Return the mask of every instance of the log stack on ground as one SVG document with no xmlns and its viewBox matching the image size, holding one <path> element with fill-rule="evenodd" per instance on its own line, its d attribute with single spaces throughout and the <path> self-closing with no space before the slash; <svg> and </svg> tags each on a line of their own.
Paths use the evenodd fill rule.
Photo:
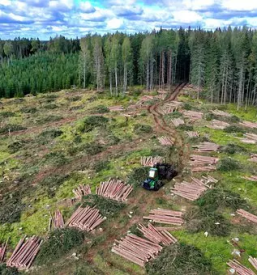
<svg viewBox="0 0 257 275">
<path fill-rule="evenodd" d="M 191 167 L 191 171 L 194 172 L 208 172 L 216 170 L 216 165 L 219 160 L 219 158 L 212 157 L 208 156 L 194 155 L 195 154 L 191 155 L 190 156 L 190 161 L 189 163 Z"/>
<path fill-rule="evenodd" d="M 75 195 L 76 198 L 80 200 L 83 198 L 81 197 L 91 194 L 91 190 L 90 185 L 79 185 L 77 188 L 72 190 Z"/>
<path fill-rule="evenodd" d="M 215 129 L 223 130 L 227 127 L 231 125 L 229 123 L 217 120 L 212 120 L 210 124 L 210 125 L 207 126 L 208 128 Z"/>
<path fill-rule="evenodd" d="M 184 222 L 183 217 L 182 219 L 183 213 L 184 212 L 176 211 L 161 209 L 153 209 L 155 210 L 151 210 L 149 216 L 145 216 L 142 218 L 149 220 L 151 220 L 156 223 L 167 224 L 172 225 L 176 225 L 181 226 Z"/>
<path fill-rule="evenodd" d="M 253 129 L 257 128 L 257 123 L 246 121 L 244 121 L 240 123 L 241 126 Z"/>
<path fill-rule="evenodd" d="M 219 150 L 220 146 L 214 143 L 210 142 L 204 142 L 198 145 L 193 145 L 193 148 L 197 148 L 196 152 L 217 152 Z"/>
<path fill-rule="evenodd" d="M 138 229 L 144 236 L 147 239 L 153 242 L 158 244 L 162 244 L 166 246 L 173 244 L 177 242 L 177 239 L 173 236 L 166 230 L 162 230 L 160 231 L 155 228 L 150 222 L 147 227 L 141 224 L 139 224 Z"/>
<path fill-rule="evenodd" d="M 207 184 L 211 183 L 215 183 L 213 184 L 218 183 L 218 180 L 209 175 L 207 176 L 203 176 L 201 181 L 205 184 L 209 185 Z"/>
<path fill-rule="evenodd" d="M 231 274 L 246 275 L 255 275 L 255 272 L 254 272 L 250 269 L 244 266 L 239 262 L 236 260 L 231 260 L 226 264 L 231 268 L 230 272 Z"/>
<path fill-rule="evenodd" d="M 236 211 L 236 213 L 249 221 L 250 221 L 257 224 L 257 216 L 254 215 L 242 209 L 240 209 Z"/>
<path fill-rule="evenodd" d="M 175 186 L 171 190 L 172 193 L 179 196 L 189 200 L 191 201 L 195 201 L 196 200 L 207 190 L 208 190 L 209 186 L 208 186 L 200 180 L 193 177 L 191 183 L 184 181 L 180 183 L 175 183 Z"/>
<path fill-rule="evenodd" d="M 70 227 L 74 227 L 79 229 L 85 231 L 89 232 L 93 230 L 99 225 L 106 219 L 102 217 L 99 210 L 94 207 L 92 208 L 88 206 L 84 208 L 80 207 L 76 210 L 67 222 L 66 225 Z"/>
<path fill-rule="evenodd" d="M 127 184 L 126 184 L 120 180 L 114 179 L 110 179 L 110 180 L 106 182 L 102 182 L 99 187 L 96 188 L 96 194 L 110 199 L 122 202 L 125 202 L 130 194 L 133 190 L 133 188 L 131 185 Z"/>
<path fill-rule="evenodd" d="M 248 177 L 241 177 L 243 178 L 250 181 L 257 182 L 257 176 L 252 176 Z"/>
<path fill-rule="evenodd" d="M 203 113 L 202 112 L 192 111 L 188 110 L 190 111 L 183 111 L 183 115 L 188 119 L 193 122 L 198 120 L 202 119 L 203 115 Z"/>
<path fill-rule="evenodd" d="M 64 228 L 65 225 L 64 220 L 62 214 L 58 209 L 57 212 L 56 210 L 53 218 L 53 225 L 54 229 Z"/>
<path fill-rule="evenodd" d="M 164 163 L 165 161 L 163 157 L 158 156 L 154 157 L 150 156 L 151 157 L 141 157 L 141 165 L 145 167 L 153 167 L 155 164 L 160 163 Z"/>
<path fill-rule="evenodd" d="M 233 116 L 233 115 L 223 111 L 219 110 L 212 110 L 211 113 L 218 116 L 227 117 L 229 118 Z"/>
<path fill-rule="evenodd" d="M 8 240 L 4 243 L 5 244 L 0 245 L 0 262 L 3 262 L 4 260 L 7 248 Z"/>
<path fill-rule="evenodd" d="M 13 253 L 10 258 L 7 262 L 7 266 L 11 267 L 15 267 L 20 270 L 22 270 L 29 269 L 33 262 L 40 249 L 40 247 L 43 241 L 38 238 L 38 237 L 34 236 L 25 240 L 25 237 L 19 241 Z"/>
<path fill-rule="evenodd" d="M 124 111 L 124 107 L 120 105 L 118 106 L 113 106 L 109 107 L 109 110 L 112 112 Z"/>
<path fill-rule="evenodd" d="M 174 138 L 165 136 L 161 137 L 158 138 L 158 139 L 161 145 L 166 146 L 172 146 L 174 143 Z"/>
<path fill-rule="evenodd" d="M 191 131 L 187 131 L 186 133 L 189 138 L 198 138 L 199 137 L 199 133 L 197 132 Z"/>
<path fill-rule="evenodd" d="M 115 243 L 112 248 L 112 252 L 142 267 L 144 267 L 146 263 L 150 261 L 151 259 L 155 259 L 157 255 L 161 252 L 162 248 L 162 246 L 153 242 L 137 236 L 133 234 L 128 234 L 125 238 L 121 239 L 121 241 L 116 240 Z"/>
<path fill-rule="evenodd" d="M 185 123 L 183 119 L 179 118 L 176 118 L 172 120 L 171 121 L 175 127 L 178 127 L 180 125 L 184 125 Z"/>
<path fill-rule="evenodd" d="M 250 159 L 248 160 L 252 162 L 257 162 L 257 154 L 252 154 Z"/>
<path fill-rule="evenodd" d="M 248 260 L 249 260 L 249 261 L 257 271 L 257 258 L 254 258 L 250 256 Z"/>
<path fill-rule="evenodd" d="M 160 110 L 160 111 L 163 115 L 172 113 L 179 110 L 179 106 L 180 108 L 182 104 L 182 102 L 174 101 L 166 103 L 165 103 Z"/>
</svg>

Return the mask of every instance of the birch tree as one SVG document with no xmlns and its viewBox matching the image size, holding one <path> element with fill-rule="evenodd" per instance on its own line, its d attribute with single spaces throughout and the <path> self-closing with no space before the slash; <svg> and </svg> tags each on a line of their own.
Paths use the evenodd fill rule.
<svg viewBox="0 0 257 275">
<path fill-rule="evenodd" d="M 128 82 L 128 76 L 132 77 L 131 76 L 132 56 L 132 52 L 130 40 L 128 37 L 126 37 L 123 42 L 122 47 L 122 54 L 123 72 L 123 94 L 125 94 L 127 90 Z"/>
<path fill-rule="evenodd" d="M 102 48 L 102 44 L 101 37 L 97 36 L 95 36 L 93 40 L 94 48 L 93 52 L 94 62 L 94 68 L 95 82 L 97 89 L 98 92 L 103 90 L 104 86 L 104 58 Z"/>
<path fill-rule="evenodd" d="M 83 81 L 83 87 L 85 90 L 86 84 L 86 80 L 91 68 L 91 56 L 89 48 L 89 38 L 85 37 L 83 38 L 81 38 L 80 43 L 81 50 L 80 55 L 80 60 L 79 58 L 80 63 L 81 73 Z"/>
</svg>

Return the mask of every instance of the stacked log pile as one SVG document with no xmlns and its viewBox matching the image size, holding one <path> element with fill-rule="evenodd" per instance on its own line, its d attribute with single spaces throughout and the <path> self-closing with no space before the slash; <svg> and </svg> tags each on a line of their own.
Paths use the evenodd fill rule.
<svg viewBox="0 0 257 275">
<path fill-rule="evenodd" d="M 117 240 L 112 249 L 112 252 L 142 267 L 144 267 L 146 263 L 150 261 L 151 259 L 155 259 L 156 257 L 162 249 L 162 246 L 153 242 L 137 236 L 133 234 L 129 234 L 124 238 L 119 241 Z"/>
<path fill-rule="evenodd" d="M 81 230 L 89 232 L 93 230 L 105 220 L 107 218 L 103 218 L 99 212 L 99 210 L 94 207 L 92 208 L 88 206 L 85 208 L 79 207 L 73 214 L 67 222 L 66 225 L 70 227 L 73 227 L 81 229 Z"/>
<path fill-rule="evenodd" d="M 244 121 L 240 123 L 240 125 L 246 127 L 254 129 L 257 128 L 257 123 L 246 121 Z"/>
<path fill-rule="evenodd" d="M 251 139 L 245 138 L 240 138 L 240 140 L 242 143 L 249 144 L 256 144 L 256 141 Z"/>
<path fill-rule="evenodd" d="M 198 145 L 193 145 L 194 148 L 197 148 L 196 152 L 217 152 L 219 150 L 220 146 L 214 143 L 210 142 L 204 142 Z"/>
<path fill-rule="evenodd" d="M 176 183 L 174 187 L 171 190 L 172 193 L 189 200 L 192 201 L 194 201 L 198 199 L 209 187 L 204 183 L 200 180 L 195 178 L 192 178 L 192 182 L 189 183 L 189 182 L 184 181 L 180 183 Z"/>
<path fill-rule="evenodd" d="M 81 200 L 83 196 L 85 196 L 91 194 L 91 189 L 89 185 L 79 185 L 77 188 L 72 190 L 75 195 L 76 198 Z"/>
<path fill-rule="evenodd" d="M 254 258 L 250 256 L 248 260 L 249 260 L 249 261 L 257 271 L 257 258 Z"/>
<path fill-rule="evenodd" d="M 257 216 L 254 215 L 242 209 L 240 209 L 236 211 L 237 214 L 254 223 L 257 223 Z"/>
<path fill-rule="evenodd" d="M 257 142 L 257 135 L 255 134 L 250 133 L 246 133 L 245 135 L 244 133 L 244 138 L 240 139 L 241 142 L 248 144 L 256 144 Z"/>
<path fill-rule="evenodd" d="M 232 117 L 233 115 L 223 111 L 219 110 L 214 110 L 212 111 L 211 112 L 211 113 L 218 116 L 227 117 Z"/>
<path fill-rule="evenodd" d="M 174 101 L 167 103 L 163 105 L 162 109 L 160 111 L 163 115 L 175 112 L 176 111 L 177 111 L 182 104 L 182 102 Z"/>
<path fill-rule="evenodd" d="M 161 137 L 158 138 L 158 139 L 161 144 L 161 145 L 168 146 L 172 146 L 174 143 L 174 138 L 165 136 Z"/>
<path fill-rule="evenodd" d="M 231 274 L 236 272 L 236 274 L 241 275 L 255 275 L 255 272 L 254 272 L 250 269 L 244 266 L 239 262 L 236 260 L 230 260 L 227 264 L 232 270 Z"/>
<path fill-rule="evenodd" d="M 125 202 L 130 193 L 133 191 L 133 187 L 131 185 L 127 184 L 126 184 L 120 180 L 114 179 L 110 179 L 110 180 L 106 182 L 102 182 L 99 187 L 96 188 L 96 191 L 97 195 L 105 197 L 113 200 Z"/>
<path fill-rule="evenodd" d="M 177 126 L 181 125 L 185 124 L 184 120 L 180 118 L 176 118 L 172 120 L 171 121 L 175 127 L 179 127 Z"/>
<path fill-rule="evenodd" d="M 3 262 L 4 260 L 7 247 L 7 245 L 8 241 L 5 242 L 5 243 L 0 246 L 0 262 Z"/>
<path fill-rule="evenodd" d="M 150 156 L 151 157 L 141 157 L 141 165 L 145 167 L 152 167 L 156 164 L 159 163 L 163 163 L 164 161 L 164 159 L 162 157 L 158 156 L 154 157 Z"/>
<path fill-rule="evenodd" d="M 143 218 L 148 220 L 152 220 L 153 222 L 172 225 L 177 225 L 181 226 L 184 222 L 182 217 L 183 215 L 183 213 L 179 211 L 166 210 L 162 209 L 153 209 L 155 210 L 151 210 L 149 216 L 144 216 Z"/>
<path fill-rule="evenodd" d="M 166 230 L 162 230 L 160 231 L 156 228 L 150 223 L 149 222 L 148 227 L 146 227 L 143 225 L 139 224 L 138 228 L 140 232 L 144 235 L 145 238 L 157 244 L 162 244 L 166 246 L 173 244 L 177 242 L 177 239 L 173 236 Z"/>
<path fill-rule="evenodd" d="M 146 95 L 145 95 L 140 98 L 140 102 L 144 103 L 145 102 L 150 101 L 154 99 L 154 96 Z"/>
<path fill-rule="evenodd" d="M 257 176 L 253 176 L 249 177 L 242 177 L 245 179 L 251 181 L 257 182 Z"/>
<path fill-rule="evenodd" d="M 19 241 L 19 242 L 10 258 L 7 262 L 7 266 L 14 267 L 15 267 L 20 270 L 22 270 L 29 269 L 33 262 L 33 261 L 38 253 L 42 242 L 38 237 L 34 236 L 30 238 L 28 238 L 25 242 L 25 237 Z"/>
<path fill-rule="evenodd" d="M 191 131 L 187 131 L 186 134 L 187 134 L 189 138 L 195 138 L 199 137 L 199 133 L 197 132 Z"/>
<path fill-rule="evenodd" d="M 109 110 L 113 112 L 120 111 L 124 111 L 124 110 L 123 106 L 119 105 L 121 106 L 113 106 L 109 107 Z"/>
<path fill-rule="evenodd" d="M 183 115 L 188 119 L 191 121 L 196 121 L 202 119 L 203 115 L 203 113 L 202 112 L 190 111 L 183 111 Z"/>
<path fill-rule="evenodd" d="M 222 121 L 216 120 L 212 120 L 209 126 L 206 126 L 212 129 L 219 129 L 223 130 L 230 125 L 229 124 L 229 123 L 224 122 Z"/>
<path fill-rule="evenodd" d="M 252 154 L 250 159 L 248 160 L 252 162 L 257 162 L 257 154 Z"/>
<path fill-rule="evenodd" d="M 218 181 L 218 180 L 209 175 L 207 177 L 203 176 L 201 181 L 205 184 L 213 183 L 217 183 Z"/>
<path fill-rule="evenodd" d="M 53 219 L 53 225 L 55 229 L 62 228 L 64 228 L 64 220 L 62 215 L 60 211 L 59 210 L 55 211 L 55 213 Z"/>
<path fill-rule="evenodd" d="M 195 155 L 190 155 L 190 161 L 189 163 L 191 167 L 191 171 L 194 172 L 202 172 L 206 171 L 208 172 L 216 170 L 216 165 L 219 160 L 219 158 L 211 157 L 207 156 Z"/>
</svg>

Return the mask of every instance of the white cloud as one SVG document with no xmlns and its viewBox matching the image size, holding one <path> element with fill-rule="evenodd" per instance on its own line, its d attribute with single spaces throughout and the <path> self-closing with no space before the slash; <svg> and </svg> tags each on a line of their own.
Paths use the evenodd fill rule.
<svg viewBox="0 0 257 275">
<path fill-rule="evenodd" d="M 95 9 L 90 2 L 80 2 L 79 8 L 82 12 L 87 13 L 91 13 L 95 11 Z"/>
<path fill-rule="evenodd" d="M 114 19 L 108 20 L 107 24 L 107 28 L 111 30 L 115 30 L 119 29 L 123 26 L 123 22 L 124 23 L 122 19 L 116 18 L 112 18 Z"/>
<path fill-rule="evenodd" d="M 180 10 L 182 11 L 177 11 L 173 13 L 174 19 L 176 22 L 185 23 L 189 24 L 192 23 L 200 22 L 202 20 L 202 16 L 197 13 L 198 12 L 186 10 Z"/>
<path fill-rule="evenodd" d="M 11 1 L 9 0 L 1 0 L 0 3 L 0 5 L 6 6 L 10 6 L 11 5 Z"/>
<path fill-rule="evenodd" d="M 212 0 L 184 0 L 183 2 L 183 6 L 188 9 L 197 10 L 205 9 L 209 7 L 210 7 L 216 3 L 216 5 L 218 1 Z"/>
<path fill-rule="evenodd" d="M 255 0 L 223 0 L 222 3 L 222 7 L 225 9 L 236 11 L 250 11 L 257 10 L 257 1 Z"/>
</svg>

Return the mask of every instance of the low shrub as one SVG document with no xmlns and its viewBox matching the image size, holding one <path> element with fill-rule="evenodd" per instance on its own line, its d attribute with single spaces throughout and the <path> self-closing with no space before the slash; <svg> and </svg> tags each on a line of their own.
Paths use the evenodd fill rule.
<svg viewBox="0 0 257 275">
<path fill-rule="evenodd" d="M 21 274 L 18 271 L 15 267 L 9 267 L 5 265 L 7 264 L 0 263 L 0 274 L 3 275 L 16 275 Z"/>
<path fill-rule="evenodd" d="M 0 134 L 4 134 L 9 133 L 10 130 L 10 132 L 21 131 L 27 129 L 27 128 L 20 125 L 10 124 L 8 124 L 0 128 Z"/>
<path fill-rule="evenodd" d="M 29 106 L 25 107 L 24 107 L 20 109 L 20 112 L 25 113 L 33 114 L 37 112 L 37 108 Z"/>
<path fill-rule="evenodd" d="M 229 133 L 245 133 L 245 130 L 242 128 L 238 126 L 234 125 L 231 125 L 227 127 L 224 129 L 224 132 Z"/>
<path fill-rule="evenodd" d="M 133 169 L 135 170 L 128 176 L 128 183 L 135 186 L 136 187 L 141 186 L 141 185 L 143 182 L 148 176 L 149 168 L 147 167 L 140 167 L 140 168 Z"/>
<path fill-rule="evenodd" d="M 68 160 L 65 155 L 61 152 L 57 151 L 58 152 L 51 152 L 44 157 L 43 162 L 48 165 L 60 166 L 64 165 L 68 163 Z"/>
<path fill-rule="evenodd" d="M 5 112 L 0 112 L 0 118 L 4 118 L 13 117 L 15 116 L 15 113 L 7 111 L 3 111 Z"/>
<path fill-rule="evenodd" d="M 184 103 L 183 105 L 183 109 L 187 110 L 191 110 L 194 108 L 188 103 Z"/>
<path fill-rule="evenodd" d="M 25 145 L 25 141 L 16 141 L 8 145 L 8 149 L 9 153 L 13 154 L 17 152 Z"/>
<path fill-rule="evenodd" d="M 217 119 L 217 115 L 216 117 L 215 115 L 211 113 L 207 113 L 205 116 L 205 119 L 208 121 L 210 121 L 214 119 Z"/>
<path fill-rule="evenodd" d="M 183 125 L 179 125 L 177 128 L 183 131 L 193 131 L 193 126 L 191 125 L 181 124 Z"/>
<path fill-rule="evenodd" d="M 85 106 L 81 105 L 76 105 L 78 106 L 72 106 L 68 109 L 71 111 L 74 111 L 83 109 Z"/>
<path fill-rule="evenodd" d="M 42 107 L 45 109 L 50 110 L 58 108 L 58 106 L 56 104 L 52 103 L 48 104 L 46 104 Z"/>
<path fill-rule="evenodd" d="M 219 208 L 229 208 L 233 210 L 234 211 L 240 208 L 244 208 L 247 207 L 247 202 L 243 199 L 241 198 L 239 194 L 233 192 L 228 190 L 218 189 L 211 189 L 206 192 L 203 196 L 196 201 L 196 203 L 200 208 L 202 212 L 211 213 L 215 211 Z"/>
<path fill-rule="evenodd" d="M 80 245 L 83 244 L 84 238 L 84 233 L 74 228 L 66 228 L 62 229 L 58 229 L 51 232 L 49 237 L 42 245 L 38 255 L 36 258 L 36 264 L 41 265 L 45 265 L 51 263 L 55 261 L 64 255 L 72 249 L 75 248 Z"/>
<path fill-rule="evenodd" d="M 171 113 L 165 115 L 165 118 L 169 119 L 178 118 L 183 116 L 183 114 L 177 111 L 175 111 Z"/>
<path fill-rule="evenodd" d="M 225 146 L 221 147 L 220 151 L 223 152 L 230 154 L 234 154 L 238 152 L 244 152 L 248 151 L 243 147 L 235 144 L 228 144 Z"/>
<path fill-rule="evenodd" d="M 117 216 L 120 212 L 125 206 L 125 204 L 123 203 L 100 196 L 92 194 L 91 194 L 84 197 L 83 198 L 83 202 L 82 207 L 91 206 L 91 207 L 96 206 L 96 208 L 100 210 L 101 215 L 105 217 L 113 217 Z"/>
<path fill-rule="evenodd" d="M 92 114 L 97 113 L 101 113 L 101 114 L 110 112 L 109 108 L 103 105 L 99 105 L 97 106 L 90 110 L 90 111 Z"/>
<path fill-rule="evenodd" d="M 43 145 L 47 144 L 56 138 L 62 135 L 63 133 L 64 132 L 58 129 L 56 130 L 57 129 L 52 129 L 50 130 L 46 130 L 40 133 L 36 138 L 36 142 L 41 145 Z"/>
<path fill-rule="evenodd" d="M 135 235 L 140 237 L 144 237 L 143 233 L 138 229 L 138 225 L 137 224 L 133 224 L 130 228 L 129 230 L 130 232 L 131 233 Z"/>
<path fill-rule="evenodd" d="M 102 171 L 103 170 L 108 170 L 110 166 L 110 161 L 98 161 L 98 162 L 94 164 L 93 168 L 97 173 Z"/>
<path fill-rule="evenodd" d="M 239 162 L 230 158 L 224 158 L 226 159 L 221 159 L 218 164 L 217 169 L 220 171 L 227 172 L 240 169 L 240 167 Z"/>
<path fill-rule="evenodd" d="M 58 115 L 48 115 L 50 116 L 45 116 L 37 118 L 36 121 L 39 124 L 43 124 L 51 122 L 60 121 L 62 118 L 63 120 L 63 117 Z"/>
<path fill-rule="evenodd" d="M 228 121 L 232 123 L 236 123 L 240 122 L 240 118 L 234 115 L 232 117 L 228 117 Z"/>
<path fill-rule="evenodd" d="M 84 147 L 83 150 L 84 151 L 88 154 L 91 155 L 95 155 L 103 151 L 104 149 L 105 148 L 101 145 L 95 142 L 91 142 L 93 143 L 90 143 L 82 146 Z"/>
<path fill-rule="evenodd" d="M 148 125 L 138 124 L 137 123 L 134 127 L 134 132 L 138 135 L 145 133 L 152 133 L 153 131 L 152 127 Z"/>
<path fill-rule="evenodd" d="M 216 274 L 212 269 L 211 262 L 207 259 L 205 257 L 199 249 L 193 246 L 188 245 L 184 244 L 178 244 L 178 243 L 163 248 L 162 252 L 161 252 L 157 258 L 152 261 L 148 262 L 146 266 L 146 273 L 150 275 L 166 275 L 195 274 L 199 274 L 203 275 Z"/>
<path fill-rule="evenodd" d="M 73 102 L 79 101 L 83 98 L 80 96 L 74 96 L 72 97 L 66 97 L 67 100 Z"/>
<path fill-rule="evenodd" d="M 90 116 L 86 118 L 78 125 L 77 130 L 82 133 L 83 132 L 89 132 L 93 130 L 94 128 L 99 127 L 106 127 L 107 124 L 109 120 L 108 118 L 101 116 Z"/>
<path fill-rule="evenodd" d="M 41 181 L 39 183 L 50 198 L 54 197 L 57 190 L 59 186 L 63 184 L 66 179 L 67 181 L 68 177 L 68 176 L 59 174 L 61 175 L 55 175 L 46 177 Z"/>
</svg>

